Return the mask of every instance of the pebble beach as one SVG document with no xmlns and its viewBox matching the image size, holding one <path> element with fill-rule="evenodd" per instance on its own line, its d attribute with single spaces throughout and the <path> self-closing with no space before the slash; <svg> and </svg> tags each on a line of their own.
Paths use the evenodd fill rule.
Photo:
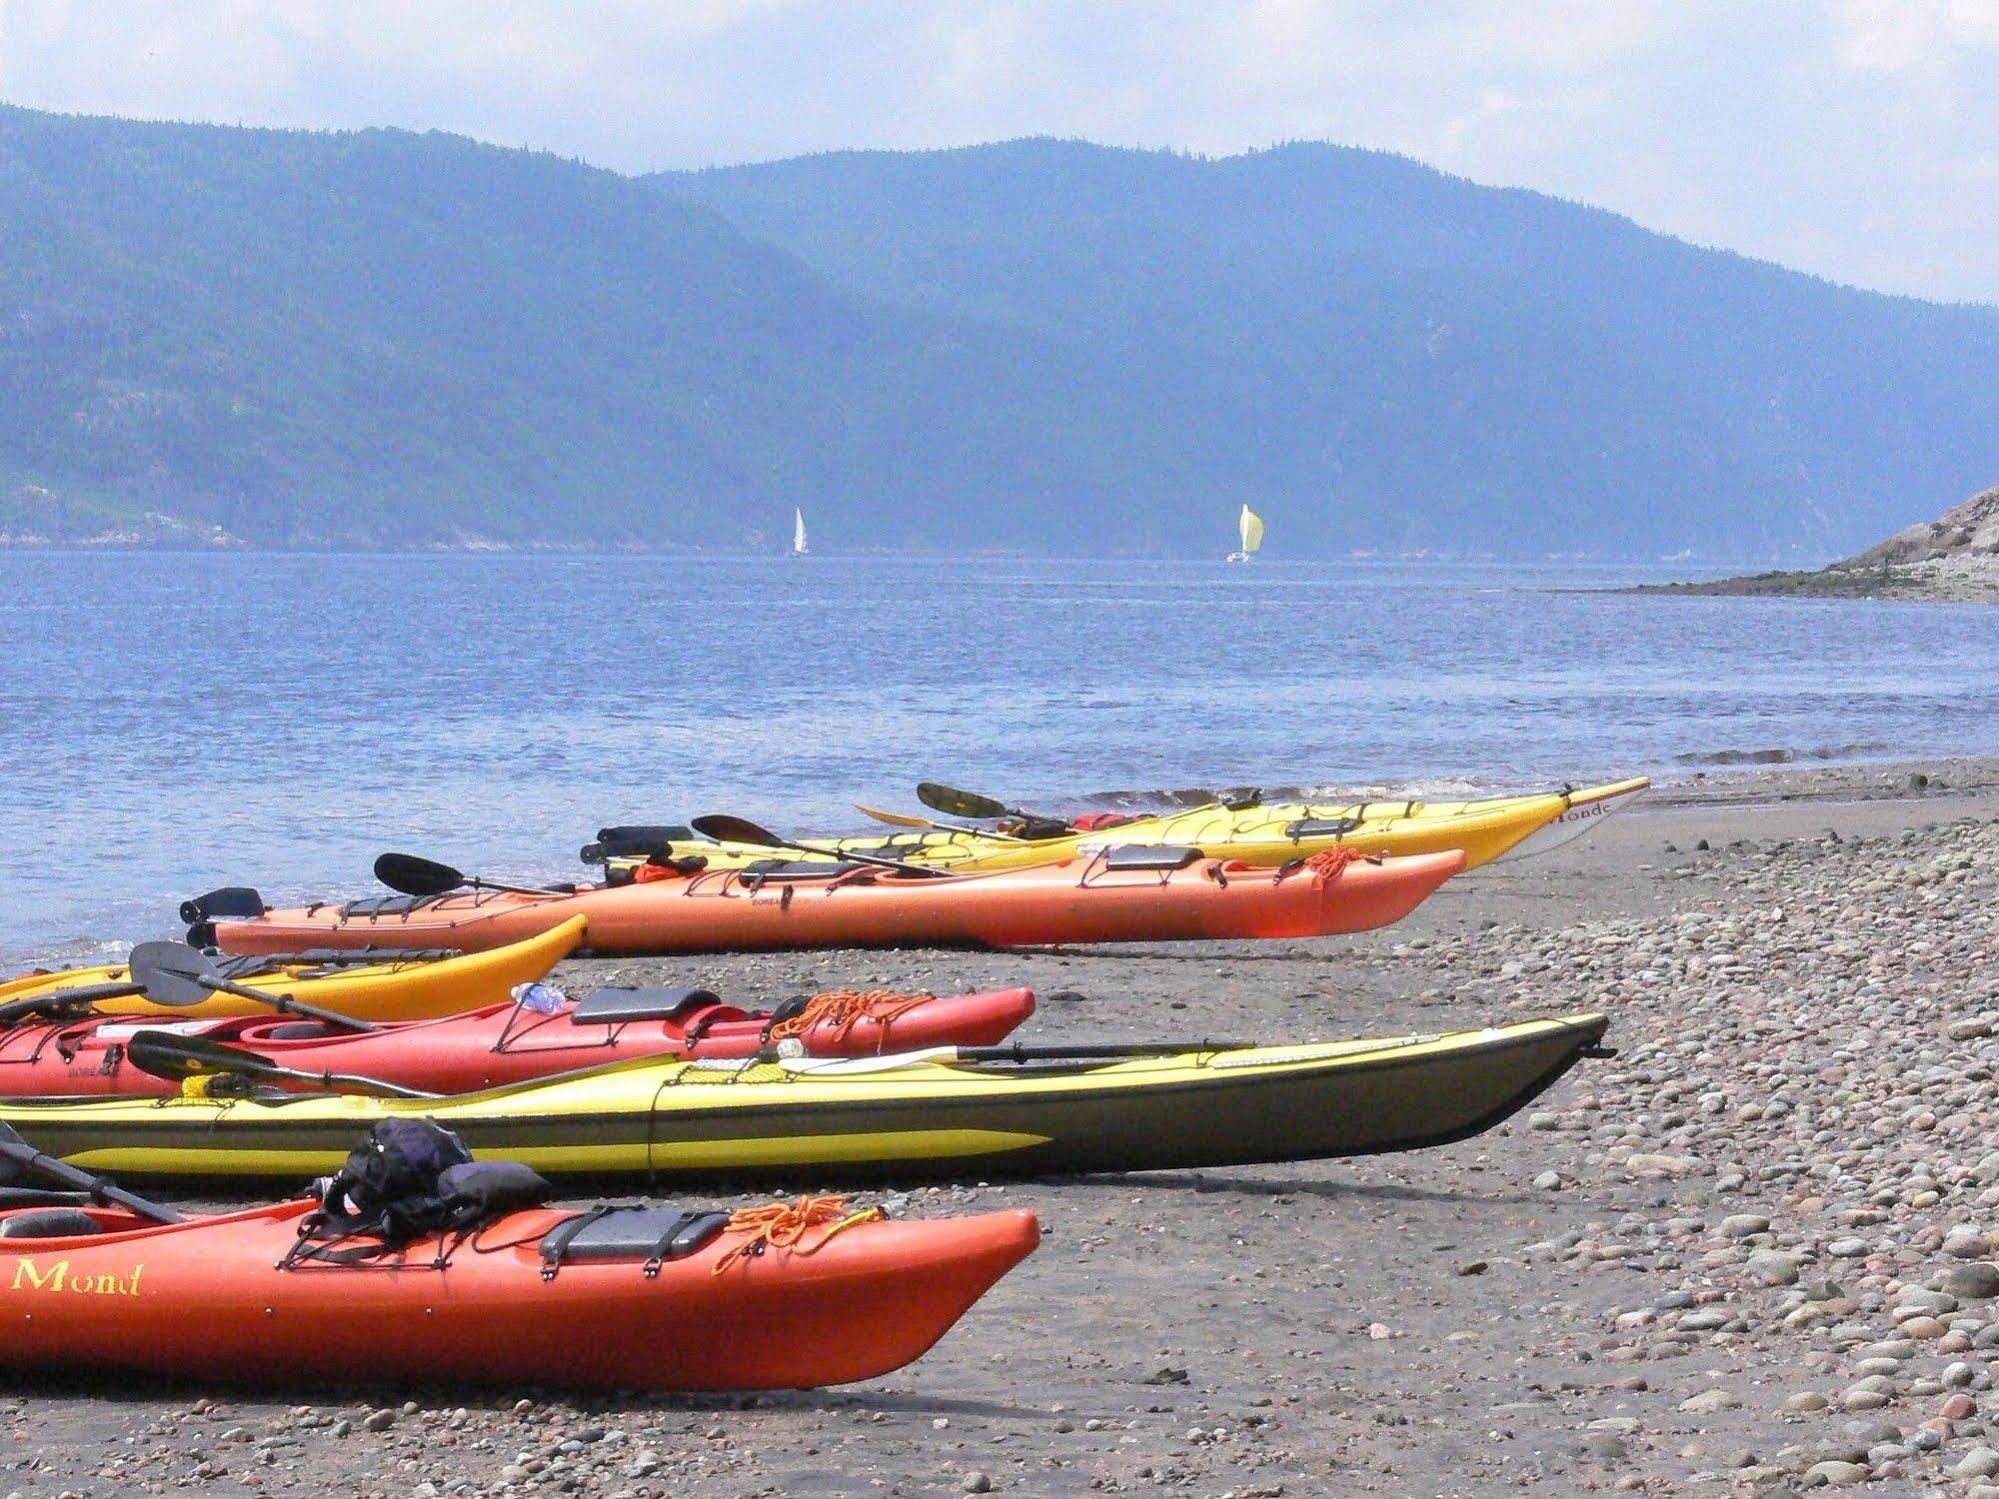
<svg viewBox="0 0 1999 1499">
<path fill-rule="evenodd" d="M 1075 1041 L 1148 1034 L 1247 1035 L 1273 1040 L 1455 1029 L 1537 1013 L 1604 1010 L 1617 1056 L 1585 1062 L 1526 1112 L 1476 1140 L 1411 1155 L 1223 1171 L 951 1186 L 865 1194 L 917 1216 L 1031 1205 L 1048 1230 L 1045 1245 L 915 1366 L 863 1387 L 738 1398 L 574 1401 L 536 1390 L 244 1391 L 217 1380 L 177 1386 L 17 1378 L 3 1388 L 0 1494 L 252 1493 L 720 1495 L 1178 1492 L 1205 1495 L 1616 1493 L 1787 1494 L 1824 1486 L 1999 1499 L 1999 762 L 1956 762 L 1684 780 L 1553 853 L 1461 876 L 1408 922 L 1360 939 L 1027 953 L 818 953 L 568 966 L 563 982 L 702 982 L 751 1003 L 837 986 L 951 990 L 1030 982 L 1043 998 L 1031 1035 Z"/>
</svg>

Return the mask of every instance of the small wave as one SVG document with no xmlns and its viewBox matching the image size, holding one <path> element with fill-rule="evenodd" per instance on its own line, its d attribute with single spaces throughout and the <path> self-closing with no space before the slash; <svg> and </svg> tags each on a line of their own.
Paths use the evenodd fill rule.
<svg viewBox="0 0 1999 1499">
<path fill-rule="evenodd" d="M 1675 756 L 1675 764 L 1691 766 L 1767 765 L 1803 762 L 1830 763 L 1863 759 L 1886 752 L 1891 747 L 1882 741 L 1862 741 L 1851 743 L 1804 748 L 1774 747 L 1751 749 L 1731 749 L 1685 753 Z"/>
<path fill-rule="evenodd" d="M 1798 757 L 1796 751 L 1786 748 L 1764 748 L 1747 750 L 1737 749 L 1683 753 L 1675 756 L 1675 764 L 1691 766 L 1717 766 L 1751 764 L 1781 764 L 1794 762 Z"/>
<path fill-rule="evenodd" d="M 135 941 L 106 940 L 93 937 L 78 937 L 66 940 L 0 951 L 0 979 L 33 971 L 77 967 L 94 967 L 122 961 L 128 956 Z"/>
</svg>

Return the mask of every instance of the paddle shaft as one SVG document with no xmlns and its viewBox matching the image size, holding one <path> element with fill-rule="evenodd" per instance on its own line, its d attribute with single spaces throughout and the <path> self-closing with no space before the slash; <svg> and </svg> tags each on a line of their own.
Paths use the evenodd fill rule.
<svg viewBox="0 0 1999 1499">
<path fill-rule="evenodd" d="M 78 1188 L 95 1200 L 123 1207 L 154 1222 L 172 1224 L 181 1222 L 181 1216 L 171 1209 L 120 1188 L 115 1183 L 72 1166 L 67 1162 L 39 1151 L 25 1143 L 0 1140 L 0 1151 L 34 1170 Z"/>
<path fill-rule="evenodd" d="M 1220 1041 L 1203 1039 L 1199 1041 L 1059 1045 L 1028 1045 L 1020 1043 L 992 1046 L 955 1048 L 957 1059 L 965 1061 L 1095 1060 L 1249 1049 L 1262 1043 L 1228 1040 Z"/>
<path fill-rule="evenodd" d="M 537 887 L 509 884 L 488 880 L 475 876 L 467 876 L 462 883 L 468 889 L 527 895 L 552 895 L 568 893 L 545 887 Z"/>
<path fill-rule="evenodd" d="M 376 878 L 398 893 L 424 898 L 442 895 L 461 888 L 530 895 L 573 894 L 573 890 L 510 884 L 482 879 L 435 860 L 391 851 L 378 856 L 372 868 Z"/>
<path fill-rule="evenodd" d="M 173 1080 L 220 1075 L 233 1075 L 304 1082 L 327 1090 L 367 1092 L 409 1099 L 433 1099 L 444 1096 L 365 1076 L 329 1072 L 314 1072 L 286 1067 L 260 1054 L 195 1037 L 182 1038 L 166 1032 L 140 1031 L 128 1040 L 126 1058 L 138 1069 Z"/>
<path fill-rule="evenodd" d="M 446 1096 L 438 1093 L 416 1089 L 365 1076 L 327 1072 L 314 1073 L 267 1063 L 267 1075 L 284 1077 L 292 1080 L 318 1084 L 330 1090 L 340 1090 L 372 1092 L 398 1098 L 432 1100 Z"/>
<path fill-rule="evenodd" d="M 839 861 L 855 863 L 929 877 L 941 876 L 945 871 L 937 868 L 881 856 L 862 854 L 842 849 L 836 846 L 772 838 L 767 846 L 780 850 L 790 850 L 828 857 Z"/>
<path fill-rule="evenodd" d="M 67 1007 L 91 1004 L 99 1000 L 139 996 L 143 991 L 143 986 L 133 983 L 108 983 L 104 984 L 54 990 L 28 998 L 0 1004 L 0 1026 L 44 1012 L 51 1007 Z"/>
<path fill-rule="evenodd" d="M 266 992 L 214 976 L 189 973 L 188 977 L 220 992 L 247 999 L 283 1013 L 292 1014 L 360 1032 L 373 1032 L 381 1029 L 378 1025 L 314 1006 L 287 995 Z"/>
<path fill-rule="evenodd" d="M 879 856 L 848 852 L 837 847 L 781 838 L 758 825 L 743 819 L 725 815 L 694 818 L 692 825 L 695 832 L 719 842 L 735 842 L 812 854 L 840 861 L 890 869 L 927 878 L 944 875 L 947 871 L 937 868 Z"/>
<path fill-rule="evenodd" d="M 855 808 L 869 818 L 893 826 L 916 829 L 968 833 L 998 841 L 1016 843 L 1028 841 L 1016 835 L 962 823 L 949 823 L 914 815 L 884 810 L 855 802 Z"/>
</svg>

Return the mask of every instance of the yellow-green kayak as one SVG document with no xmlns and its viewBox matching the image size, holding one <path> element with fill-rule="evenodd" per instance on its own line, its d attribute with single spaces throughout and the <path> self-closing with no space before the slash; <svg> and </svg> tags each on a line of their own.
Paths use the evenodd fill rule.
<svg viewBox="0 0 1999 1499">
<path fill-rule="evenodd" d="M 962 871 L 1030 867 L 1122 845 L 1180 845 L 1198 848 L 1206 856 L 1268 866 L 1342 847 L 1364 855 L 1411 855 L 1463 849 L 1470 869 L 1501 858 L 1538 852 L 1581 835 L 1649 787 L 1649 777 L 1639 777 L 1593 787 L 1465 801 L 1373 801 L 1340 805 L 1282 802 L 1237 808 L 1215 805 L 1139 818 L 1106 828 L 1016 841 L 980 829 L 866 834 L 810 841 L 818 846 L 889 857 Z M 692 839 L 671 845 L 670 856 L 704 857 L 709 868 L 745 867 L 772 858 L 771 848 Z M 614 857 L 607 862 L 615 878 L 645 860 Z"/>
<path fill-rule="evenodd" d="M 350 1095 L 225 1098 L 195 1094 L 150 1101 L 16 1101 L 0 1103 L 0 1118 L 40 1148 L 86 1167 L 137 1176 L 302 1178 L 336 1169 L 374 1121 L 397 1115 L 430 1118 L 457 1132 L 481 1158 L 517 1160 L 545 1173 L 782 1174 L 790 1183 L 840 1176 L 1010 1175 L 1226 1166 L 1395 1151 L 1453 1142 L 1486 1129 L 1526 1104 L 1597 1047 L 1608 1024 L 1602 1015 L 1582 1014 L 1448 1033 L 1079 1061 L 964 1061 L 947 1052 L 837 1060 L 637 1061 L 472 1094 L 405 1100 Z"/>
</svg>

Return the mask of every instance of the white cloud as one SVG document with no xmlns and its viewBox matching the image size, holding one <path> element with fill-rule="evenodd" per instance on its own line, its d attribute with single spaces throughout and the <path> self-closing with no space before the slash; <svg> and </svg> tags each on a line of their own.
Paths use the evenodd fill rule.
<svg viewBox="0 0 1999 1499">
<path fill-rule="evenodd" d="M 1896 72 L 1927 65 L 1954 66 L 1964 52 L 1999 51 L 1999 0 L 1843 0 L 1836 12 L 1839 54 L 1851 68 L 1874 72 Z"/>
</svg>

